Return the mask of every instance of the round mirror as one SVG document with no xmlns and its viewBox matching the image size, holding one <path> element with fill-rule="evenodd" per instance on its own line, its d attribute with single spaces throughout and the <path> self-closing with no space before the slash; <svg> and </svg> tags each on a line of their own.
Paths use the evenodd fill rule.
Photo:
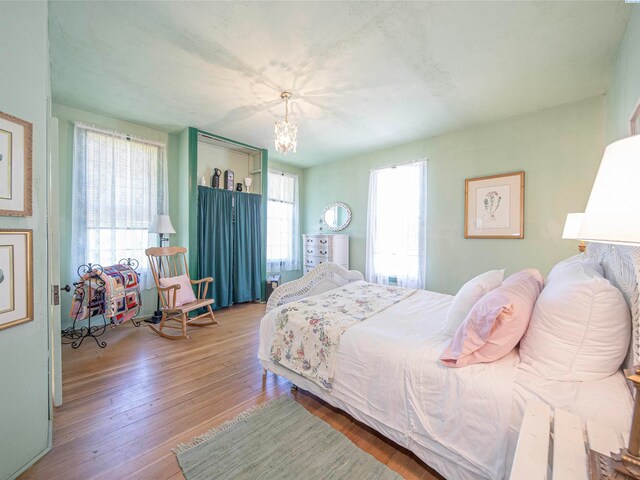
<svg viewBox="0 0 640 480">
<path fill-rule="evenodd" d="M 332 231 L 339 231 L 344 229 L 349 225 L 351 218 L 351 210 L 347 205 L 341 202 L 334 202 L 326 207 L 321 216 L 321 221 Z"/>
</svg>

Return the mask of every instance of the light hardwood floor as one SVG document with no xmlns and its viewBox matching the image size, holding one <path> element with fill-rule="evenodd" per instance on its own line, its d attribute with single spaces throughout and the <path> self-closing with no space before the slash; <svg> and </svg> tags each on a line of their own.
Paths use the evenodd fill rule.
<svg viewBox="0 0 640 480">
<path fill-rule="evenodd" d="M 161 338 L 144 325 L 137 329 L 130 323 L 108 330 L 102 338 L 109 344 L 102 350 L 89 338 L 77 351 L 66 345 L 63 350 L 63 405 L 54 411 L 53 449 L 19 478 L 24 479 L 183 479 L 182 474 L 171 449 L 181 442 L 185 442 L 255 405 L 284 394 L 290 395 L 306 408 L 344 434 L 360 447 L 408 479 L 437 479 L 441 478 L 412 454 L 306 392 L 290 393 L 290 382 L 269 372 L 264 379 L 261 367 L 256 358 L 259 322 L 264 313 L 265 304 L 242 304 L 215 313 L 219 325 L 189 329 L 190 339 L 174 341 Z"/>
</svg>

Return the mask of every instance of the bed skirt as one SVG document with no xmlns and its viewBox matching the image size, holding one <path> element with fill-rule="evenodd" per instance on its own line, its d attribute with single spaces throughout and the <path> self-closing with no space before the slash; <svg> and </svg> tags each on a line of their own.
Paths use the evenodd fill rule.
<svg viewBox="0 0 640 480">
<path fill-rule="evenodd" d="M 415 453 L 422 461 L 448 479 L 463 480 L 492 480 L 478 472 L 474 472 L 465 467 L 463 457 L 430 440 L 431 445 L 426 445 L 408 436 L 405 432 L 401 432 L 380 422 L 332 395 L 313 382 L 289 370 L 270 361 L 259 360 L 264 368 L 274 374 L 284 377 L 301 389 L 311 393 L 327 403 L 345 412 L 358 421 L 372 428 L 397 444 Z M 509 447 L 509 454 L 512 455 L 513 449 Z M 512 463 L 508 459 L 507 466 Z"/>
</svg>

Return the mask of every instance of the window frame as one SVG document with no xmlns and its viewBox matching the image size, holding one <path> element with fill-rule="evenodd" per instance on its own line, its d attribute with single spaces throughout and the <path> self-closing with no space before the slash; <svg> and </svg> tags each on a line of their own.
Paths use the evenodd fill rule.
<svg viewBox="0 0 640 480">
<path fill-rule="evenodd" d="M 74 123 L 72 230 L 71 239 L 76 248 L 72 249 L 70 270 L 73 274 L 78 267 L 89 262 L 115 264 L 126 258 L 135 258 L 139 264 L 138 272 L 141 276 L 141 288 L 146 289 L 154 287 L 144 250 L 159 243 L 158 236 L 147 231 L 154 216 L 168 211 L 167 147 L 165 143 L 140 138 L 90 125 Z M 100 142 L 105 142 L 103 148 L 110 162 L 104 181 L 109 187 L 108 212 L 112 214 L 106 222 L 100 209 L 102 197 L 91 190 L 102 184 L 101 157 Z M 115 214 L 118 200 L 117 193 L 124 191 L 128 195 L 123 202 L 127 211 L 134 209 L 139 202 L 143 202 L 150 218 L 137 218 L 133 215 L 125 217 L 125 222 Z M 137 176 L 123 176 L 120 165 L 125 162 L 128 173 L 134 171 L 150 183 L 136 181 Z M 123 232 L 127 232 L 126 246 L 114 237 L 122 238 Z M 144 161 L 140 168 L 136 167 L 135 161 Z M 105 252 L 112 259 L 102 258 Z M 123 149 L 122 141 L 126 142 L 127 148 Z M 105 240 L 96 242 L 92 241 L 101 238 Z M 148 148 L 157 148 L 157 152 Z M 139 187 L 132 191 L 132 186 Z"/>
<path fill-rule="evenodd" d="M 271 195 L 271 189 L 272 183 L 271 178 L 268 178 L 268 185 L 266 194 L 267 208 L 267 251 L 266 255 L 267 271 L 270 273 L 275 272 L 300 270 L 300 264 L 299 215 L 300 206 L 299 197 L 299 174 L 268 169 L 268 177 L 275 176 L 284 176 L 292 179 L 293 183 L 293 197 L 292 201 L 287 201 L 280 198 L 276 198 Z M 272 202 L 292 206 L 292 211 L 290 216 L 291 226 L 291 233 L 290 242 L 288 250 L 289 254 L 283 258 L 269 258 L 270 246 L 270 207 Z"/>
<path fill-rule="evenodd" d="M 428 162 L 427 158 L 406 163 L 375 168 L 370 170 L 369 181 L 369 190 L 367 208 L 366 259 L 365 278 L 369 282 L 403 286 L 414 288 L 426 288 L 427 224 L 427 196 Z M 389 194 L 389 190 L 381 186 L 381 180 L 389 182 L 388 178 L 383 180 L 382 175 L 385 170 L 392 171 L 399 168 L 420 166 L 416 192 L 417 221 L 409 225 L 414 231 L 404 230 L 403 239 L 416 238 L 414 253 L 410 252 L 400 255 L 396 251 L 381 252 L 381 247 L 375 244 L 380 241 L 379 236 L 381 232 L 400 231 L 389 228 L 388 224 L 381 228 L 380 221 L 384 222 L 384 215 L 378 210 L 380 203 L 385 203 L 381 194 Z M 403 275 L 396 275 L 381 268 L 379 255 L 384 255 L 395 258 L 395 266 L 403 264 L 399 260 L 405 261 L 409 266 L 414 256 L 417 264 L 413 273 L 410 268 L 399 272 Z M 387 239 L 383 243 L 396 245 L 403 243 Z M 403 204 L 402 211 L 407 211 Z"/>
</svg>

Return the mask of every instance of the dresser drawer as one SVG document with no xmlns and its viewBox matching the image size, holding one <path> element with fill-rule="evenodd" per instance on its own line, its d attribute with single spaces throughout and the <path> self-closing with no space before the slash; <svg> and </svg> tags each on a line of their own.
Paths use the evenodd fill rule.
<svg viewBox="0 0 640 480">
<path fill-rule="evenodd" d="M 349 239 L 348 235 L 342 234 L 330 234 L 320 233 L 318 234 L 303 234 L 303 243 L 302 247 L 303 259 L 303 269 L 305 274 L 314 267 L 323 263 L 332 262 L 349 269 Z"/>
<path fill-rule="evenodd" d="M 313 236 L 306 236 L 304 239 L 304 244 L 305 248 L 309 246 L 327 246 L 332 244 L 332 240 L 331 236 L 327 235 L 315 235 Z"/>
<path fill-rule="evenodd" d="M 327 263 L 329 261 L 326 257 L 310 256 L 305 256 L 304 259 L 303 264 L 304 262 L 304 267 L 314 267 L 323 263 Z"/>
<path fill-rule="evenodd" d="M 330 253 L 331 251 L 330 246 L 325 246 L 317 244 L 310 244 L 304 246 L 304 256 L 313 256 L 330 257 Z"/>
</svg>

